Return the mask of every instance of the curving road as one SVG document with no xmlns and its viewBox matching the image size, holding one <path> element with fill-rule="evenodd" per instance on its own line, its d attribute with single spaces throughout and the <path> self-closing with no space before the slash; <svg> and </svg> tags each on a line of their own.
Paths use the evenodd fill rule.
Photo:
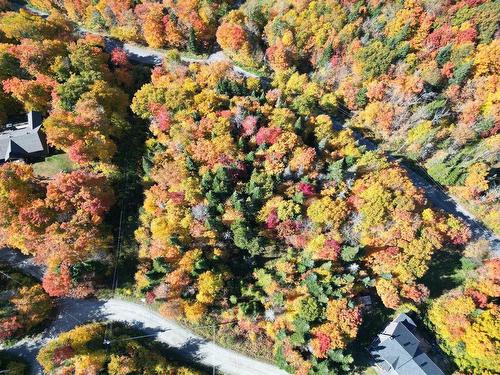
<svg viewBox="0 0 500 375">
<path fill-rule="evenodd" d="M 456 201 L 442 188 L 431 180 L 426 171 L 416 166 L 411 165 L 401 160 L 400 164 L 406 169 L 409 176 L 415 186 L 423 190 L 428 200 L 437 208 L 439 208 L 463 220 L 467 225 L 471 231 L 473 240 L 486 239 L 490 245 L 490 252 L 492 257 L 500 257 L 500 239 L 490 230 L 486 227 L 461 205 Z"/>
<path fill-rule="evenodd" d="M 105 47 L 106 51 L 110 52 L 115 48 L 122 48 L 127 54 L 130 61 L 141 64 L 150 65 L 158 65 L 162 63 L 166 50 L 152 48 L 132 43 L 124 43 L 105 34 L 100 33 L 105 39 Z M 196 63 L 207 64 L 218 61 L 226 61 L 232 63 L 232 67 L 234 71 L 241 74 L 246 77 L 252 77 L 257 78 L 257 75 L 242 68 L 235 65 L 231 61 L 222 51 L 211 54 L 207 59 L 199 58 L 193 58 L 181 56 L 180 60 L 186 63 Z M 81 28 L 79 30 L 84 33 L 95 33 L 95 32 Z"/>
<path fill-rule="evenodd" d="M 41 374 L 42 371 L 35 358 L 40 348 L 48 341 L 62 332 L 68 331 L 78 325 L 93 321 L 117 321 L 125 323 L 149 335 L 156 340 L 166 344 L 183 357 L 210 367 L 215 366 L 220 373 L 236 375 L 287 375 L 287 373 L 270 364 L 253 359 L 231 350 L 223 348 L 196 335 L 173 320 L 166 319 L 144 305 L 113 298 L 108 300 L 60 298 L 57 302 L 57 316 L 50 326 L 37 336 L 25 338 L 6 351 L 21 357 L 32 365 L 31 374 Z M 42 268 L 34 265 L 31 259 L 12 249 L 0 249 L 0 261 L 8 263 L 40 279 L 43 272 Z"/>
<path fill-rule="evenodd" d="M 29 337 L 24 339 L 5 351 L 21 356 L 32 365 L 31 374 L 41 374 L 42 371 L 36 360 L 37 351 L 48 341 L 62 332 L 68 331 L 78 325 L 97 320 L 109 320 L 127 323 L 133 327 L 153 335 L 154 339 L 165 344 L 178 351 L 179 355 L 204 365 L 217 368 L 219 372 L 226 374 L 243 375 L 286 375 L 287 373 L 270 364 L 250 358 L 239 353 L 221 347 L 198 336 L 175 322 L 164 318 L 143 305 L 117 299 L 102 301 L 94 299 L 83 300 L 67 298 L 57 300 L 58 315 L 49 327 L 36 337 Z M 142 64 L 153 65 L 161 64 L 166 51 L 151 48 L 130 43 L 123 43 L 104 34 L 99 34 L 105 36 L 106 50 L 110 51 L 117 47 L 123 48 L 131 61 Z M 0 260 L 10 264 L 18 268 L 40 280 L 43 275 L 43 268 L 35 264 L 32 259 L 12 249 L 0 249 Z M 207 59 L 199 59 L 182 57 L 181 61 L 188 62 L 209 63 L 222 60 L 231 61 L 221 52 L 210 55 Z M 14 3 L 14 10 L 24 8 L 43 17 L 48 16 L 45 12 L 23 5 Z M 241 68 L 233 65 L 235 71 L 248 77 L 258 76 Z M 83 28 L 78 28 L 81 33 L 94 33 Z"/>
<path fill-rule="evenodd" d="M 105 48 L 107 52 L 111 52 L 115 48 L 122 48 L 127 54 L 129 60 L 135 63 L 149 65 L 158 65 L 162 64 L 165 54 L 167 50 L 161 49 L 157 49 L 134 43 L 126 42 L 125 43 L 112 37 L 107 32 L 97 32 L 78 25 L 77 29 L 80 34 L 93 34 L 103 36 L 105 41 Z M 244 76 L 257 78 L 259 76 L 255 74 L 235 65 L 221 50 L 212 54 L 207 58 L 193 58 L 181 56 L 181 61 L 188 63 L 199 63 L 206 64 L 218 61 L 227 61 L 231 63 L 234 71 Z M 45 11 L 37 9 L 25 4 L 21 4 L 13 2 L 11 6 L 14 11 L 18 11 L 22 8 L 42 17 L 46 18 L 50 14 Z"/>
<path fill-rule="evenodd" d="M 440 209 L 461 219 L 465 222 L 471 231 L 473 240 L 486 239 L 490 245 L 490 252 L 492 257 L 500 257 L 500 241 L 499 237 L 486 227 L 461 205 L 445 190 L 431 178 L 423 168 L 412 164 L 406 161 L 397 159 L 389 154 L 389 159 L 398 161 L 403 168 L 407 171 L 409 177 L 415 186 L 422 189 L 427 199 L 436 208 Z M 360 144 L 364 146 L 369 150 L 373 150 L 378 149 L 378 145 L 374 142 L 362 136 L 359 132 L 355 132 L 356 138 Z"/>
</svg>

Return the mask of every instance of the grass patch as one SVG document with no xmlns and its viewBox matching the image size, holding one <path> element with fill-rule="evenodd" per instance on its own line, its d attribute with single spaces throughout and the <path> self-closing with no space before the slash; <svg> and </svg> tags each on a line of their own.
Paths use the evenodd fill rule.
<svg viewBox="0 0 500 375">
<path fill-rule="evenodd" d="M 196 53 L 185 51 L 181 51 L 180 54 L 181 58 L 197 59 L 202 60 L 208 59 L 209 55 L 210 54 L 204 53 Z"/>
<path fill-rule="evenodd" d="M 368 368 L 361 374 L 366 375 L 378 375 L 377 371 L 372 367 Z"/>
<path fill-rule="evenodd" d="M 45 158 L 45 161 L 32 164 L 35 174 L 41 177 L 50 178 L 61 172 L 67 172 L 76 169 L 76 165 L 70 160 L 68 155 L 64 153 L 51 156 Z"/>
</svg>

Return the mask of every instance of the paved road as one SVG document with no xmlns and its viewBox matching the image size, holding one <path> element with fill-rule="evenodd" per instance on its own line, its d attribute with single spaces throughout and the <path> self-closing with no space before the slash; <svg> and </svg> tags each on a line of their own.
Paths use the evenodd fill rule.
<svg viewBox="0 0 500 375">
<path fill-rule="evenodd" d="M 42 279 L 44 272 L 44 267 L 35 263 L 32 258 L 22 254 L 21 252 L 7 248 L 0 248 L 0 262 L 6 263 L 13 266 L 18 269 L 29 275 L 33 276 L 35 279 L 40 280 Z"/>
<path fill-rule="evenodd" d="M 485 239 L 489 241 L 490 245 L 491 254 L 494 258 L 500 256 L 500 238 L 487 228 L 443 189 L 428 176 L 426 171 L 422 168 L 405 161 L 399 160 L 400 165 L 405 168 L 410 178 L 415 186 L 423 190 L 427 198 L 433 205 L 433 206 L 462 219 L 468 226 L 472 233 L 472 240 Z M 354 132 L 359 143 L 363 145 L 369 150 L 374 150 L 378 148 L 377 144 L 366 138 L 357 132 Z M 389 156 L 390 159 L 395 160 L 397 158 Z"/>
<path fill-rule="evenodd" d="M 239 353 L 221 347 L 196 335 L 187 329 L 179 325 L 173 320 L 166 319 L 151 310 L 147 306 L 114 298 L 106 301 L 91 299 L 84 300 L 68 298 L 56 299 L 58 313 L 57 317 L 47 329 L 37 336 L 25 338 L 14 346 L 6 351 L 20 356 L 32 364 L 31 374 L 42 374 L 41 369 L 36 360 L 36 356 L 41 346 L 52 338 L 79 325 L 96 320 L 101 321 L 106 320 L 124 322 L 137 329 L 151 335 L 155 340 L 167 344 L 183 357 L 208 366 L 215 366 L 221 373 L 237 375 L 286 375 L 287 373 L 270 364 L 253 359 Z M 14 250 L 8 249 L 0 249 L 0 260 L 15 266 L 40 279 L 43 272 L 42 268 L 33 264 L 31 259 Z"/>
<path fill-rule="evenodd" d="M 241 354 L 221 347 L 201 338 L 172 320 L 167 320 L 144 306 L 135 303 L 114 299 L 103 301 L 92 299 L 85 300 L 71 299 L 57 299 L 58 315 L 50 327 L 35 338 L 26 338 L 7 351 L 21 356 L 32 364 L 32 374 L 40 374 L 41 370 L 36 360 L 36 356 L 41 346 L 59 333 L 67 331 L 78 325 L 95 320 L 110 320 L 124 322 L 141 330 L 156 333 L 154 339 L 177 349 L 180 355 L 208 366 L 216 366 L 221 373 L 240 375 L 284 375 L 288 373 L 268 364 L 245 356 Z M 142 64 L 153 65 L 161 64 L 166 51 L 151 48 L 130 43 L 123 43 L 106 35 L 102 34 L 105 39 L 108 52 L 117 47 L 123 48 L 131 61 Z M 42 268 L 33 263 L 33 260 L 11 249 L 1 249 L 0 254 L 0 259 L 16 266 L 36 278 L 41 279 L 43 272 Z M 214 61 L 229 60 L 221 51 L 213 54 L 206 59 L 180 58 L 185 62 L 209 63 Z M 47 13 L 15 3 L 15 11 L 23 7 L 36 14 L 46 17 Z M 233 66 L 234 70 L 245 76 L 256 77 L 258 76 L 241 68 Z M 79 31 L 83 33 L 92 32 L 81 27 Z"/>
<path fill-rule="evenodd" d="M 116 39 L 114 39 L 104 34 L 99 34 L 104 36 L 106 45 L 105 49 L 109 52 L 118 47 L 123 49 L 127 54 L 129 60 L 135 63 L 150 65 L 158 65 L 162 63 L 166 50 L 156 49 L 132 43 L 124 43 Z M 231 62 L 231 60 L 221 51 L 211 54 L 207 59 L 197 58 L 193 58 L 181 56 L 181 61 L 188 63 L 199 63 L 206 64 L 218 61 L 226 61 Z M 259 76 L 233 64 L 233 70 L 241 74 L 246 77 L 257 77 Z M 88 30 L 80 29 L 82 32 L 89 33 L 95 33 Z"/>
<path fill-rule="evenodd" d="M 490 230 L 486 227 L 461 205 L 436 184 L 432 183 L 425 174 L 425 171 L 419 171 L 419 168 L 411 165 L 405 162 L 400 162 L 402 166 L 406 169 L 415 186 L 422 188 L 428 200 L 435 206 L 462 219 L 468 226 L 472 233 L 472 240 L 484 239 L 489 240 L 492 256 L 496 257 L 500 256 L 500 239 Z"/>
<path fill-rule="evenodd" d="M 8 351 L 21 355 L 35 365 L 35 357 L 41 345 L 61 332 L 67 331 L 77 325 L 88 321 L 106 319 L 124 322 L 143 330 L 155 332 L 157 340 L 178 349 L 180 354 L 209 366 L 217 366 L 223 373 L 242 375 L 283 375 L 287 373 L 268 364 L 246 357 L 238 353 L 222 348 L 199 337 L 171 320 L 165 319 L 143 306 L 134 303 L 113 299 L 107 301 L 89 300 L 59 299 L 58 304 L 59 316 L 48 329 L 35 339 L 29 337 Z M 403 162 L 402 164 L 407 170 L 410 177 L 416 186 L 423 189 L 428 199 L 434 206 L 463 219 L 469 226 L 475 239 L 484 238 L 489 239 L 494 257 L 500 254 L 500 239 L 486 228 L 436 184 L 425 175 L 425 171 L 421 171 Z M 158 50 L 129 43 L 122 43 L 106 36 L 106 47 L 109 51 L 116 47 L 123 47 L 132 62 L 153 65 L 161 63 L 165 51 Z M 36 277 L 41 277 L 43 271 L 30 260 L 11 250 L 0 250 L 0 258 L 18 266 Z M 194 62 L 207 63 L 227 58 L 220 51 L 206 59 L 196 59 L 182 58 L 186 62 Z M 377 148 L 375 144 L 361 137 L 359 141 L 370 149 Z M 248 77 L 256 75 L 234 66 L 235 70 Z M 33 368 L 33 374 L 40 373 L 40 368 Z"/>
</svg>

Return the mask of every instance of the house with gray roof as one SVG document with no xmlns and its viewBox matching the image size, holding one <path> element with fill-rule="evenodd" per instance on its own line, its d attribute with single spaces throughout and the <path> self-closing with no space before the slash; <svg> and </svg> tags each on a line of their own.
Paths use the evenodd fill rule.
<svg viewBox="0 0 500 375">
<path fill-rule="evenodd" d="M 31 160 L 41 158 L 48 154 L 48 148 L 45 136 L 42 131 L 42 118 L 41 113 L 33 111 L 27 114 L 27 121 L 7 124 L 4 129 L 0 131 L 0 164 L 7 161 L 24 160 Z"/>
<path fill-rule="evenodd" d="M 368 349 L 378 368 L 380 373 L 390 375 L 444 375 L 444 373 L 430 357 L 431 351 L 431 346 L 418 334 L 416 324 L 410 317 L 405 314 L 400 314 L 377 336 Z"/>
</svg>

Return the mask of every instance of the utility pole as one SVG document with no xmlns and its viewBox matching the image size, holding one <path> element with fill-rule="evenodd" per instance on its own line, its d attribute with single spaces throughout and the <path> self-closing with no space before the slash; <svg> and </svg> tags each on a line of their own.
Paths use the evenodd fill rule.
<svg viewBox="0 0 500 375">
<path fill-rule="evenodd" d="M 216 324 L 214 321 L 213 326 L 213 337 L 212 342 L 215 343 L 216 343 L 215 338 L 216 340 Z M 213 363 L 213 374 L 211 375 L 216 375 L 215 363 L 214 365 Z"/>
</svg>

